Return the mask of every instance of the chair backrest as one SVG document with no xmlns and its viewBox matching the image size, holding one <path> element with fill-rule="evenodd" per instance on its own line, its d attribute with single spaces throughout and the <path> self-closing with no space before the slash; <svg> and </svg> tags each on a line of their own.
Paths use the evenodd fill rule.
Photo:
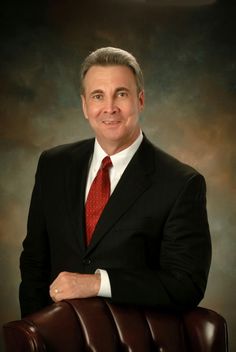
<svg viewBox="0 0 236 352">
<path fill-rule="evenodd" d="M 6 352 L 46 352 L 50 351 L 61 352 L 81 352 L 85 351 L 104 352 L 120 352 L 124 351 L 139 352 L 157 351 L 162 352 L 228 352 L 227 326 L 223 317 L 211 310 L 199 307 L 184 313 L 165 313 L 157 310 L 117 305 L 112 304 L 107 300 L 100 298 L 68 300 L 50 306 L 21 320 L 10 322 L 3 326 L 6 349 Z"/>
</svg>

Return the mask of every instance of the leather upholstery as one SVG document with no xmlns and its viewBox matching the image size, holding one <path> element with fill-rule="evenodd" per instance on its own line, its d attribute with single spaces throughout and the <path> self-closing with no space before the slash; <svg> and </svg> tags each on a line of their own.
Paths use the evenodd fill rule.
<svg viewBox="0 0 236 352">
<path fill-rule="evenodd" d="M 116 305 L 112 304 L 107 300 L 99 298 L 88 299 L 68 300 L 50 306 L 21 320 L 10 322 L 3 326 L 5 342 L 7 352 L 53 352 L 80 352 L 84 351 L 103 352 L 120 352 L 124 351 L 139 352 L 157 351 L 162 352 L 228 352 L 227 326 L 223 317 L 211 310 L 199 307 L 187 312 L 178 314 L 161 312 L 156 310 Z"/>
</svg>

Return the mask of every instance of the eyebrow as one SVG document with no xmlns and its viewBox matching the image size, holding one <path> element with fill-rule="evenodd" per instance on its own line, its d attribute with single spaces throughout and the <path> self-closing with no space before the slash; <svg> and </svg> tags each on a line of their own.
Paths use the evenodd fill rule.
<svg viewBox="0 0 236 352">
<path fill-rule="evenodd" d="M 128 88 L 124 87 L 119 87 L 115 90 L 117 91 L 115 92 L 124 91 L 128 92 L 130 90 Z"/>
<path fill-rule="evenodd" d="M 95 89 L 97 90 L 93 90 L 90 94 L 91 95 L 97 94 L 100 93 L 98 94 L 105 93 L 100 89 Z"/>
</svg>

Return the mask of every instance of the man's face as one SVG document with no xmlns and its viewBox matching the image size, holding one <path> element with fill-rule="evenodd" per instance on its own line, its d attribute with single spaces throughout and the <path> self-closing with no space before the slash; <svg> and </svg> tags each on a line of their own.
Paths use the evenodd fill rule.
<svg viewBox="0 0 236 352">
<path fill-rule="evenodd" d="M 119 151 L 127 147 L 132 144 L 134 140 L 138 137 L 140 129 L 139 124 L 139 115 L 144 105 L 144 95 L 143 91 L 138 94 L 135 78 L 133 72 L 127 66 L 92 66 L 85 75 L 84 82 L 84 93 L 82 96 L 82 103 L 84 115 L 88 120 L 101 146 L 107 151 L 108 149 L 114 153 Z"/>
</svg>

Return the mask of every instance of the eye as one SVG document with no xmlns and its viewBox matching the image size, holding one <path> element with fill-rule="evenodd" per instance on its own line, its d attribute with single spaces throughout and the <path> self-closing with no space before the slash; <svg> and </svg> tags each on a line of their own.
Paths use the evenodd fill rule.
<svg viewBox="0 0 236 352">
<path fill-rule="evenodd" d="M 117 95 L 122 98 L 125 97 L 129 96 L 127 95 L 129 94 L 125 91 L 119 91 Z"/>
<path fill-rule="evenodd" d="M 103 96 L 102 94 L 97 94 L 99 93 L 92 95 L 92 99 L 95 100 L 100 100 L 104 97 Z"/>
</svg>

